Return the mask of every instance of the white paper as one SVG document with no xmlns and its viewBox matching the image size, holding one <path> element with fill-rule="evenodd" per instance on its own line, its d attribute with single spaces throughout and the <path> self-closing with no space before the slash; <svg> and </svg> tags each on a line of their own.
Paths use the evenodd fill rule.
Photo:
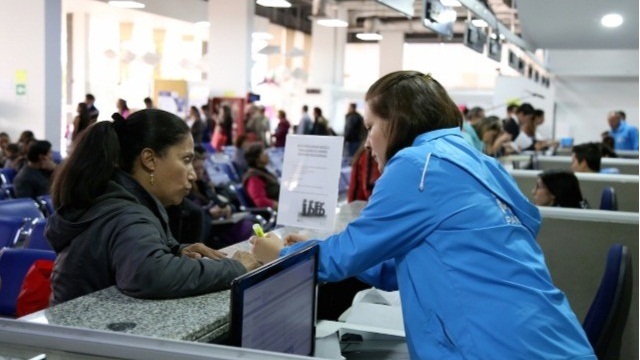
<svg viewBox="0 0 640 360">
<path fill-rule="evenodd" d="M 302 228 L 326 230 L 334 228 L 335 214 L 338 197 L 338 188 L 342 159 L 343 137 L 337 136 L 288 135 L 285 149 L 278 210 L 278 224 Z"/>
</svg>

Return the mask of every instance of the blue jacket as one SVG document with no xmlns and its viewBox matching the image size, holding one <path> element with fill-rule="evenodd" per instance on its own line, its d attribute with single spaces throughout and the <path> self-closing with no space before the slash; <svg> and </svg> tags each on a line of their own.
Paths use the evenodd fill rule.
<svg viewBox="0 0 640 360">
<path fill-rule="evenodd" d="M 637 128 L 627 124 L 626 121 L 621 121 L 617 129 L 610 131 L 611 136 L 614 137 L 615 150 L 639 150 L 639 134 Z"/>
<path fill-rule="evenodd" d="M 541 221 L 539 211 L 524 197 L 511 177 L 495 160 L 475 151 L 463 138 L 458 128 L 433 131 L 420 135 L 411 146 L 400 151 L 389 160 L 364 210 L 344 231 L 319 242 L 319 262 L 318 275 L 320 281 L 337 281 L 356 274 L 363 280 L 381 289 L 400 291 L 407 341 L 412 359 L 596 359 L 585 335 L 564 294 L 553 285 L 540 248 L 535 240 Z M 285 254 L 303 245 L 298 244 L 281 251 Z"/>
</svg>

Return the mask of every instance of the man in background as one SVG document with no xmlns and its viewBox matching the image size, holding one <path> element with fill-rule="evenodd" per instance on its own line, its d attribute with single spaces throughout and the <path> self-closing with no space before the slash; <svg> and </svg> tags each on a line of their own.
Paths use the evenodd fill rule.
<svg viewBox="0 0 640 360">
<path fill-rule="evenodd" d="M 296 134 L 310 134 L 313 125 L 310 117 L 308 113 L 308 107 L 307 105 L 303 105 L 302 110 L 302 114 L 299 123 L 297 127 Z"/>
<path fill-rule="evenodd" d="M 90 118 L 92 123 L 96 122 L 99 116 L 99 110 L 95 107 L 94 102 L 95 104 L 95 98 L 91 93 L 87 93 L 85 96 L 85 101 L 89 115 Z"/>
<path fill-rule="evenodd" d="M 608 115 L 608 121 L 610 128 L 609 134 L 614 138 L 615 150 L 639 150 L 639 137 L 638 129 L 635 127 L 627 124 L 625 120 L 626 114 L 621 111 L 611 111 Z"/>
<path fill-rule="evenodd" d="M 572 158 L 571 169 L 575 172 L 587 172 L 598 173 L 601 169 L 601 160 L 602 156 L 601 145 L 597 143 L 591 142 L 577 145 L 572 148 Z"/>
<path fill-rule="evenodd" d="M 345 117 L 344 138 L 348 157 L 353 157 L 360 145 L 364 136 L 365 130 L 363 117 L 356 111 L 356 103 L 350 103 L 348 109 L 348 111 Z"/>
</svg>

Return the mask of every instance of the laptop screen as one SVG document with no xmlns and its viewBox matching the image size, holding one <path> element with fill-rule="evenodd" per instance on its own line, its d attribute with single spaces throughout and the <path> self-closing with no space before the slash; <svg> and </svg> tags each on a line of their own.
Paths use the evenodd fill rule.
<svg viewBox="0 0 640 360">
<path fill-rule="evenodd" d="M 232 283 L 231 292 L 231 306 L 230 341 L 232 345 L 256 349 L 302 355 L 313 355 L 315 338 L 316 289 L 317 281 L 317 246 L 309 246 L 286 256 L 235 279 Z"/>
</svg>

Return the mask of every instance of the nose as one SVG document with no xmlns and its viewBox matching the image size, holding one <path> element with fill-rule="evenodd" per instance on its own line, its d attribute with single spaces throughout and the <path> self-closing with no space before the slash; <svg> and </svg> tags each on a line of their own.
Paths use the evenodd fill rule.
<svg viewBox="0 0 640 360">
<path fill-rule="evenodd" d="M 187 177 L 190 182 L 193 181 L 194 181 L 198 178 L 197 177 L 196 173 L 192 165 L 190 165 L 188 170 Z"/>
<path fill-rule="evenodd" d="M 371 150 L 371 146 L 370 139 L 369 135 L 367 133 L 367 137 L 366 137 L 364 146 L 365 148 L 366 149 L 370 151 Z"/>
</svg>

